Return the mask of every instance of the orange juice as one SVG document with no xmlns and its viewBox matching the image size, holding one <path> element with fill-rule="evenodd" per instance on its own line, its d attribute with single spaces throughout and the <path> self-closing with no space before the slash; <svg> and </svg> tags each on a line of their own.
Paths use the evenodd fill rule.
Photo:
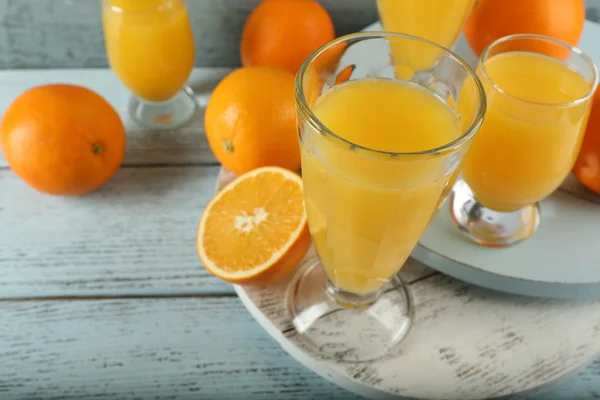
<svg viewBox="0 0 600 400">
<path fill-rule="evenodd" d="M 543 199 L 556 189 L 566 177 L 572 168 L 580 147 L 590 108 L 590 100 L 568 104 L 585 96 L 591 89 L 590 84 L 579 74 L 562 63 L 550 57 L 528 52 L 509 52 L 492 56 L 484 62 L 486 76 L 480 65 L 478 73 L 486 91 L 488 104 L 486 118 L 465 158 L 462 168 L 462 175 L 477 198 L 483 205 L 494 210 L 504 212 L 514 211 Z"/>
<path fill-rule="evenodd" d="M 345 82 L 326 92 L 317 100 L 312 109 L 317 118 L 330 130 L 344 140 L 331 135 L 309 132 L 302 135 L 302 170 L 309 227 L 322 264 L 330 280 L 339 288 L 355 293 L 368 293 L 378 289 L 396 274 L 410 254 L 429 221 L 455 168 L 448 168 L 449 157 L 445 155 L 392 155 L 384 152 L 418 152 L 443 146 L 462 135 L 457 116 L 444 102 L 423 88 L 410 83 L 377 78 Z M 380 151 L 368 151 L 360 146 Z"/>
<path fill-rule="evenodd" d="M 108 57 L 111 67 L 124 85 L 140 98 L 153 102 L 159 102 L 169 100 L 179 91 L 188 78 L 194 63 L 194 48 L 193 37 L 185 4 L 182 0 L 105 0 L 103 15 L 105 40 Z"/>
<path fill-rule="evenodd" d="M 456 41 L 476 0 L 378 0 L 378 9 L 384 30 L 411 35 L 430 40 L 447 48 L 451 48 Z M 442 51 L 432 47 L 425 48 L 416 41 L 392 41 L 392 53 L 397 63 L 405 64 L 414 69 L 425 69 L 433 66 L 438 57 L 442 56 Z"/>
</svg>

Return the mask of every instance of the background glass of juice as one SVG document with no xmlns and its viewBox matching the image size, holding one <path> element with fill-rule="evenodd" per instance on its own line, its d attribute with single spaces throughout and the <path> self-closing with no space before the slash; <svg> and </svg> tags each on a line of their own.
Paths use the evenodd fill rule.
<svg viewBox="0 0 600 400">
<path fill-rule="evenodd" d="M 598 82 L 597 70 L 592 60 L 580 50 L 558 40 L 538 35 L 511 35 L 493 42 L 482 54 L 478 69 L 478 74 L 485 89 L 488 102 L 486 119 L 465 158 L 461 172 L 464 180 L 456 185 L 450 198 L 450 209 L 454 220 L 462 232 L 479 244 L 492 246 L 506 246 L 529 238 L 538 227 L 540 215 L 537 203 L 557 189 L 570 172 L 578 154 L 587 122 L 593 94 Z M 471 108 L 469 96 L 462 96 L 461 100 L 467 108 Z"/>
<path fill-rule="evenodd" d="M 381 23 L 386 31 L 402 33 L 420 37 L 430 40 L 450 49 L 455 43 L 465 23 L 477 0 L 376 0 Z M 396 43 L 391 47 L 392 52 L 397 59 L 414 65 L 421 69 L 425 69 L 434 65 L 443 52 L 439 49 L 433 48 L 424 49 L 415 43 Z"/>
<path fill-rule="evenodd" d="M 197 107 L 192 90 L 185 85 L 194 65 L 194 47 L 193 36 L 184 0 L 103 0 L 103 17 L 105 44 L 110 65 L 119 79 L 133 94 L 129 104 L 130 115 L 136 122 L 146 127 L 156 129 L 168 129 L 182 125 L 191 119 Z"/>
<path fill-rule="evenodd" d="M 302 159 L 302 173 L 309 226 L 318 257 L 299 270 L 288 289 L 287 303 L 296 332 L 321 355 L 351 361 L 364 361 L 385 356 L 403 338 L 411 324 L 412 310 L 410 295 L 397 274 L 446 195 L 464 155 L 482 120 L 485 110 L 484 91 L 474 72 L 460 59 L 448 50 L 432 42 L 406 35 L 382 33 L 357 33 L 338 38 L 316 51 L 303 65 L 297 74 L 295 94 Z M 434 48 L 444 54 L 439 63 L 430 72 L 412 71 L 413 80 L 397 80 L 388 47 L 407 44 L 428 51 Z M 458 93 L 466 93 L 474 100 L 462 115 L 456 107 Z M 468 89 L 462 89 L 464 81 L 471 83 Z"/>
</svg>

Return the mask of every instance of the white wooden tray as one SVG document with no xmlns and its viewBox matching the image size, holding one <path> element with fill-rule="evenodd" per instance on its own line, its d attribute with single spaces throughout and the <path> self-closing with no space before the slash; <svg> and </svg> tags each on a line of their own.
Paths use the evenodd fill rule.
<svg viewBox="0 0 600 400">
<path fill-rule="evenodd" d="M 594 360 L 600 352 L 600 300 L 570 301 L 508 295 L 483 289 L 434 272 L 412 258 L 401 271 L 404 280 L 410 283 L 416 311 L 413 326 L 406 339 L 402 342 L 399 355 L 375 362 L 349 364 L 332 360 L 324 360 L 303 345 L 296 335 L 285 306 L 285 293 L 290 278 L 268 287 L 234 287 L 243 303 L 260 325 L 294 358 L 321 376 L 351 391 L 371 399 L 384 399 L 402 396 L 425 399 L 476 399 L 501 397 L 543 388 Z M 234 175 L 222 169 L 218 179 L 219 188 L 232 179 Z M 302 262 L 314 255 L 312 249 Z"/>
<path fill-rule="evenodd" d="M 260 325 L 294 358 L 319 375 L 355 393 L 374 399 L 406 397 L 425 399 L 471 399 L 496 398 L 518 394 L 531 395 L 588 364 L 600 354 L 600 299 L 569 300 L 510 295 L 472 285 L 435 272 L 413 258 L 408 261 L 400 273 L 409 284 L 415 303 L 415 318 L 410 332 L 400 346 L 400 353 L 383 360 L 366 363 L 346 363 L 323 359 L 304 346 L 296 335 L 285 306 L 285 293 L 290 278 L 268 287 L 234 287 L 243 303 Z M 414 255 L 445 270 L 457 269 L 452 263 L 445 265 L 454 246 L 441 246 L 446 234 L 458 240 L 442 215 L 424 237 L 422 246 L 415 251 Z M 596 207 L 594 197 L 587 194 L 572 179 L 551 199 L 543 218 L 541 229 L 552 224 L 552 209 L 555 215 L 566 196 L 584 196 L 583 200 L 574 198 L 574 209 L 583 206 Z M 594 37 L 600 37 L 600 28 L 587 23 L 583 48 L 590 52 Z M 507 291 L 517 292 L 492 280 L 471 278 L 476 283 Z M 235 177 L 222 168 L 218 181 L 219 188 Z M 470 63 L 477 63 L 473 54 L 461 54 Z M 315 254 L 312 249 L 302 262 Z M 375 24 L 366 30 L 376 30 L 380 27 Z M 541 257 L 552 249 L 544 248 Z M 535 233 L 540 238 L 544 231 Z M 462 246 L 471 245 L 464 240 Z M 572 267 L 568 262 L 564 269 Z"/>
</svg>

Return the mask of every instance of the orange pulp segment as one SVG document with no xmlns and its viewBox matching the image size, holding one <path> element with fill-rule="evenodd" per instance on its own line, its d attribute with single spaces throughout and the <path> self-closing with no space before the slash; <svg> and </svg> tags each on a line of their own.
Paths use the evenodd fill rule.
<svg viewBox="0 0 600 400">
<path fill-rule="evenodd" d="M 262 167 L 249 172 L 239 177 L 223 188 L 209 203 L 204 211 L 199 224 L 197 239 L 197 248 L 199 257 L 207 270 L 221 279 L 238 284 L 270 284 L 282 278 L 295 268 L 310 246 L 310 235 L 308 229 L 301 178 L 295 173 L 279 167 Z"/>
</svg>

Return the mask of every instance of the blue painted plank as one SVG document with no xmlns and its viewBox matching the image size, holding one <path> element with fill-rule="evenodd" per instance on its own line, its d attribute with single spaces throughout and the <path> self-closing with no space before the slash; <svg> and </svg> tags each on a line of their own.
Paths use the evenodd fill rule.
<svg viewBox="0 0 600 400">
<path fill-rule="evenodd" d="M 250 400 L 291 399 L 359 399 L 353 395 L 318 377 L 291 358 L 254 322 L 236 297 L 219 297 L 53 301 L 0 301 L 0 313 L 3 317 L 0 327 L 0 398 L 7 400 L 29 398 L 65 398 L 130 399 L 139 398 L 174 399 L 233 399 L 242 398 Z M 600 393 L 600 361 L 535 400 L 568 399 L 592 399 Z"/>
<path fill-rule="evenodd" d="M 303 399 L 351 399 L 348 393 L 321 379 L 289 357 L 252 319 L 236 297 L 206 298 L 51 301 L 0 301 L 0 312 L 3 316 L 0 326 L 0 397 L 4 400 L 31 398 L 56 398 L 79 399 L 83 398 L 130 399 L 138 398 L 171 399 Z"/>
</svg>

